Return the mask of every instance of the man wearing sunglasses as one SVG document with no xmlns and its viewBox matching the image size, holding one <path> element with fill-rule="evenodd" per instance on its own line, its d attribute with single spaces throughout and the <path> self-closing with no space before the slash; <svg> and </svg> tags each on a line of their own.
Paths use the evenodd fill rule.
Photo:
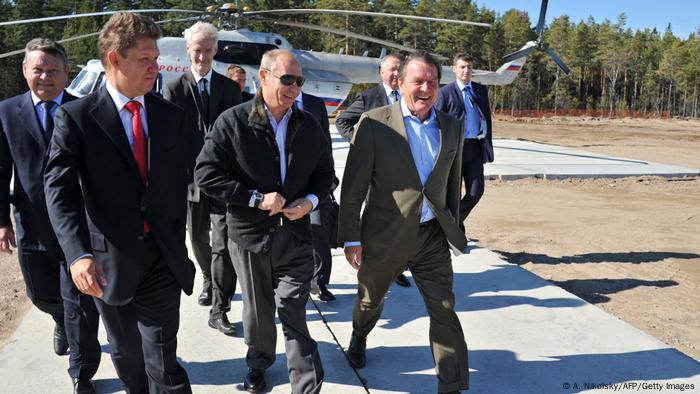
<svg viewBox="0 0 700 394">
<path fill-rule="evenodd" d="M 195 179 L 202 191 L 211 197 L 227 204 L 227 221 L 229 228 L 229 249 L 240 283 L 244 306 L 243 319 L 245 342 L 248 346 L 246 361 L 249 368 L 244 380 L 244 388 L 254 393 L 266 387 L 264 372 L 274 363 L 276 343 L 275 309 L 284 329 L 289 378 L 294 393 L 319 393 L 324 375 L 316 343 L 311 337 L 307 328 L 305 305 L 308 299 L 314 268 L 309 212 L 329 193 L 334 175 L 328 143 L 316 119 L 307 112 L 299 110 L 294 104 L 304 82 L 301 66 L 288 50 L 272 50 L 263 55 L 259 72 L 261 91 L 253 100 L 223 112 L 206 138 L 195 168 Z"/>
</svg>

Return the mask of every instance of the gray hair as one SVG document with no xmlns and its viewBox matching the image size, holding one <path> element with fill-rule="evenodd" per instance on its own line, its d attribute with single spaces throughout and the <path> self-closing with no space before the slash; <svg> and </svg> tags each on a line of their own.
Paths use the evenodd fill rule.
<svg viewBox="0 0 700 394">
<path fill-rule="evenodd" d="M 68 58 L 64 47 L 59 43 L 51 39 L 47 38 L 34 38 L 27 43 L 25 47 L 25 55 L 22 63 L 26 63 L 29 53 L 35 51 L 40 51 L 45 53 L 51 55 L 58 57 L 62 60 L 65 66 L 69 65 L 68 64 Z"/>
<path fill-rule="evenodd" d="M 392 58 L 397 60 L 401 63 L 406 58 L 402 55 L 398 53 L 390 53 L 381 59 L 380 65 L 380 69 L 385 66 L 385 65 L 389 59 L 393 59 Z"/>
<path fill-rule="evenodd" d="M 184 30 L 184 35 L 187 45 L 196 35 L 211 39 L 216 42 L 218 38 L 218 30 L 213 24 L 206 22 L 199 21 L 188 28 Z"/>
</svg>

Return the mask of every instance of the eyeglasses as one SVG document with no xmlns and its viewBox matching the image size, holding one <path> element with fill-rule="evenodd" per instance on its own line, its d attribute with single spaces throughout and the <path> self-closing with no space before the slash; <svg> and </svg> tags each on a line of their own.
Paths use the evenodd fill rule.
<svg viewBox="0 0 700 394">
<path fill-rule="evenodd" d="M 299 76 L 290 74 L 285 74 L 281 76 L 278 76 L 272 73 L 270 69 L 266 69 L 269 73 L 271 75 L 279 79 L 283 86 L 290 86 L 294 84 L 301 88 L 305 82 L 305 78 L 303 76 Z"/>
</svg>

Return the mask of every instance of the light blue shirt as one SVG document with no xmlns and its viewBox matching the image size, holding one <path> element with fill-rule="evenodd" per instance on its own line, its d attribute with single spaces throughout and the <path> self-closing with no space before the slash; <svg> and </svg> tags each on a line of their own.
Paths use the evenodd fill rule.
<svg viewBox="0 0 700 394">
<path fill-rule="evenodd" d="M 412 115 L 404 100 L 402 98 L 401 107 L 405 128 L 414 162 L 423 186 L 425 185 L 434 167 L 440 148 L 440 132 L 435 110 L 431 109 L 430 116 L 424 122 Z M 422 204 L 420 223 L 423 223 L 433 219 L 435 216 L 428 204 L 424 197 Z"/>
<path fill-rule="evenodd" d="M 480 117 L 479 110 L 473 98 L 465 90 L 465 86 L 472 90 L 473 95 L 473 87 L 471 81 L 470 81 L 465 85 L 458 80 L 456 81 L 462 95 L 466 113 L 465 120 L 465 132 L 464 139 L 473 139 L 477 138 L 480 132 Z"/>
<path fill-rule="evenodd" d="M 30 92 L 33 104 L 35 109 L 40 123 L 44 120 L 44 110 L 43 101 L 31 91 Z M 53 119 L 55 116 L 55 114 L 58 108 L 62 103 L 64 93 L 62 90 L 61 93 L 52 100 L 55 104 L 50 111 L 50 115 Z M 43 128 L 46 125 L 42 125 Z"/>
<path fill-rule="evenodd" d="M 387 101 L 390 105 L 394 104 L 396 100 L 395 99 L 393 92 L 395 92 L 389 86 L 383 83 L 382 82 L 383 89 L 384 87 L 386 98 L 387 96 Z M 400 93 L 397 88 L 396 92 L 399 94 L 399 100 L 400 98 Z"/>
<path fill-rule="evenodd" d="M 440 148 L 440 132 L 435 110 L 431 108 L 431 113 L 428 119 L 423 121 L 412 115 L 404 100 L 401 99 L 401 107 L 404 123 L 409 144 L 416 168 L 418 170 L 420 181 L 424 187 L 434 167 Z M 422 224 L 436 217 L 430 208 L 425 197 L 422 202 L 420 221 Z M 349 241 L 344 243 L 344 247 L 361 246 L 361 242 L 357 241 Z"/>
<path fill-rule="evenodd" d="M 287 110 L 279 122 L 277 122 L 275 118 L 269 110 L 265 103 L 264 107 L 275 135 L 275 140 L 279 150 L 280 160 L 280 174 L 282 183 L 284 183 L 286 176 L 287 163 L 285 142 L 286 142 L 287 131 L 288 125 L 292 112 L 291 108 Z M 313 194 L 309 194 L 305 197 L 312 203 L 312 209 L 315 209 L 318 204 L 318 197 Z M 248 206 L 253 206 L 254 200 L 252 195 Z"/>
</svg>

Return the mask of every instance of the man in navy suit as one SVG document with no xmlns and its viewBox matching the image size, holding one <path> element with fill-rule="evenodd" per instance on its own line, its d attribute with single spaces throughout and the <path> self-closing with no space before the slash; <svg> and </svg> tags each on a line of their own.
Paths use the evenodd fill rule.
<svg viewBox="0 0 700 394">
<path fill-rule="evenodd" d="M 185 243 L 187 143 L 186 114 L 181 108 L 154 94 L 151 89 L 157 77 L 159 52 L 156 41 L 161 35 L 161 30 L 150 18 L 134 13 L 119 12 L 113 15 L 101 30 L 98 42 L 99 55 L 106 72 L 106 83 L 94 93 L 59 108 L 45 172 L 45 193 L 49 215 L 70 268 L 72 280 L 81 292 L 93 296 L 107 332 L 114 366 L 127 391 L 131 393 L 192 393 L 187 374 L 177 360 L 177 338 L 181 293 L 192 294 L 195 265 L 189 260 Z"/>
<path fill-rule="evenodd" d="M 473 60 L 471 56 L 463 53 L 459 53 L 454 56 L 453 63 L 453 69 L 456 76 L 456 81 L 444 86 L 440 91 L 440 95 L 435 107 L 461 120 L 465 125 L 464 145 L 462 156 L 462 176 L 465 183 L 466 192 L 460 202 L 460 215 L 459 222 L 460 226 L 464 231 L 464 221 L 481 198 L 484 192 L 484 164 L 494 160 L 492 140 L 492 126 L 487 87 L 471 80 L 473 67 Z"/>
<path fill-rule="evenodd" d="M 362 114 L 370 110 L 384 106 L 391 105 L 400 100 L 399 85 L 399 70 L 404 57 L 398 54 L 389 54 L 382 59 L 379 72 L 382 82 L 374 87 L 358 93 L 351 105 L 337 117 L 335 123 L 339 134 L 349 142 L 353 137 L 355 125 L 358 123 Z M 410 287 L 410 283 L 404 274 L 400 273 L 395 279 L 395 282 L 402 287 Z"/>
<path fill-rule="evenodd" d="M 18 246 L 18 259 L 26 286 L 27 294 L 37 308 L 51 315 L 55 322 L 54 335 L 54 351 L 61 356 L 69 352 L 69 374 L 74 380 L 74 392 L 94 392 L 91 380 L 100 363 L 100 347 L 97 337 L 99 317 L 92 298 L 79 292 L 70 280 L 63 255 L 51 225 L 45 203 L 43 176 L 47 151 L 53 130 L 53 120 L 58 106 L 76 98 L 63 91 L 68 76 L 67 57 L 63 47 L 51 39 L 37 38 L 27 42 L 23 64 L 23 72 L 30 91 L 0 102 L 0 251 L 11 253 L 11 246 Z M 16 237 L 10 219 L 10 202 L 14 206 Z M 10 183 L 14 169 L 14 188 L 10 194 Z"/>
<path fill-rule="evenodd" d="M 334 177 L 334 182 L 330 194 L 324 198 L 320 198 L 319 205 L 310 213 L 310 217 L 314 252 L 314 259 L 315 267 L 311 290 L 312 294 L 317 294 L 320 300 L 327 302 L 335 300 L 335 296 L 327 288 L 329 282 L 332 266 L 331 246 L 329 241 L 330 227 L 333 223 L 329 223 L 331 206 L 330 196 L 339 183 L 338 179 Z M 324 101 L 316 96 L 302 92 L 296 99 L 296 104 L 299 109 L 309 112 L 318 122 L 327 141 L 329 155 L 332 159 L 332 148 L 327 111 Z"/>
</svg>

